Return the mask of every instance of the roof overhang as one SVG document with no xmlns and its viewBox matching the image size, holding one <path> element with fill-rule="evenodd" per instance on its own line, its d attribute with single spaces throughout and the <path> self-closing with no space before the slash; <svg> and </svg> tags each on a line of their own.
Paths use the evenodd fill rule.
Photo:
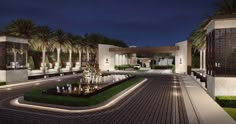
<svg viewBox="0 0 236 124">
<path fill-rule="evenodd" d="M 162 47 L 145 47 L 129 48 L 109 48 L 110 53 L 111 52 L 122 53 L 172 53 L 178 50 L 179 50 L 179 46 L 164 46 Z"/>
<path fill-rule="evenodd" d="M 211 16 L 211 20 L 204 26 L 204 28 L 206 31 L 208 27 L 213 23 L 215 22 L 213 21 L 220 20 L 229 20 L 236 19 L 236 14 L 232 14 L 234 15 L 220 15 L 212 17 Z"/>
</svg>

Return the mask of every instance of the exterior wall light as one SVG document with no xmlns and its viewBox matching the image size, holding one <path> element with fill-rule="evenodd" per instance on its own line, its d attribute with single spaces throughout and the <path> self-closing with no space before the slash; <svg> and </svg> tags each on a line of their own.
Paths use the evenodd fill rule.
<svg viewBox="0 0 236 124">
<path fill-rule="evenodd" d="M 182 59 L 180 58 L 179 64 L 182 64 Z"/>
<path fill-rule="evenodd" d="M 107 57 L 105 63 L 109 63 L 109 62 Z"/>
</svg>

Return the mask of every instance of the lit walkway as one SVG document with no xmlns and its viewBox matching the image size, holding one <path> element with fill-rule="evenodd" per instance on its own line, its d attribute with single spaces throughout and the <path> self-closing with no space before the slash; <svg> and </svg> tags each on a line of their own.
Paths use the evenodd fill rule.
<svg viewBox="0 0 236 124">
<path fill-rule="evenodd" d="M 184 99 L 188 117 L 190 122 L 191 123 L 210 124 L 236 124 L 236 122 L 219 106 L 206 92 L 191 76 L 185 75 L 181 75 L 179 76 L 183 83 L 181 83 L 183 94 Z"/>
<path fill-rule="evenodd" d="M 115 124 L 113 123 L 122 124 L 137 124 L 141 123 L 148 124 L 176 124 L 188 124 L 188 119 L 185 108 L 184 102 L 182 96 L 180 85 L 177 79 L 173 78 L 176 76 L 168 75 L 150 75 L 146 76 L 149 80 L 138 89 L 122 100 L 117 104 L 112 107 L 102 111 L 92 112 L 91 113 L 75 114 L 56 113 L 50 112 L 37 110 L 33 110 L 22 108 L 18 108 L 10 106 L 9 107 L 8 100 L 3 100 L 2 105 L 0 109 L 0 116 L 1 124 L 13 124 L 11 123 L 20 124 L 27 124 L 31 123 L 36 124 L 75 124 L 79 123 L 86 124 Z M 22 94 L 25 91 L 21 91 Z"/>
</svg>

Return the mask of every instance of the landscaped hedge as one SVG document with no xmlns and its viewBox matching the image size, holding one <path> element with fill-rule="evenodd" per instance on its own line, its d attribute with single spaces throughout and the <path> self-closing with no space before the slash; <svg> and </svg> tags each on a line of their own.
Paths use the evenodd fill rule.
<svg viewBox="0 0 236 124">
<path fill-rule="evenodd" d="M 124 70 L 129 68 L 133 68 L 135 66 L 133 65 L 127 64 L 125 65 L 115 65 L 115 69 L 118 70 Z"/>
<path fill-rule="evenodd" d="M 5 85 L 6 85 L 6 82 L 0 82 L 0 86 Z"/>
<path fill-rule="evenodd" d="M 216 102 L 221 106 L 223 107 L 227 107 L 236 108 L 236 96 L 217 96 L 216 98 Z"/>
<path fill-rule="evenodd" d="M 152 64 L 151 69 L 172 69 L 174 67 L 171 65 L 153 65 Z"/>
<path fill-rule="evenodd" d="M 130 86 L 139 82 L 145 78 L 142 77 L 135 77 L 130 80 L 126 81 L 125 82 L 110 88 L 96 95 L 86 98 L 77 97 L 65 96 L 60 96 L 43 94 L 43 91 L 45 90 L 37 90 L 29 92 L 24 94 L 24 99 L 27 101 L 37 102 L 41 103 L 54 104 L 68 106 L 80 107 L 87 106 L 95 105 L 103 102 L 107 100 Z"/>
</svg>

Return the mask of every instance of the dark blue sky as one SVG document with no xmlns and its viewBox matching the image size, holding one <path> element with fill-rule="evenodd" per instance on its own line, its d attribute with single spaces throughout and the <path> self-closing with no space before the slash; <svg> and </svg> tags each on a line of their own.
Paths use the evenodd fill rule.
<svg viewBox="0 0 236 124">
<path fill-rule="evenodd" d="M 0 15 L 0 28 L 2 28 L 12 20 L 19 18 L 25 18 L 33 20 L 36 23 L 42 25 L 47 25 L 53 29 L 62 29 L 66 32 L 82 35 L 86 33 L 99 33 L 112 38 L 116 38 L 125 41 L 128 45 L 147 46 L 173 45 L 179 41 L 185 40 L 194 28 L 200 23 L 203 18 L 212 14 L 216 7 L 216 3 L 222 0 L 1 0 Z"/>
</svg>

